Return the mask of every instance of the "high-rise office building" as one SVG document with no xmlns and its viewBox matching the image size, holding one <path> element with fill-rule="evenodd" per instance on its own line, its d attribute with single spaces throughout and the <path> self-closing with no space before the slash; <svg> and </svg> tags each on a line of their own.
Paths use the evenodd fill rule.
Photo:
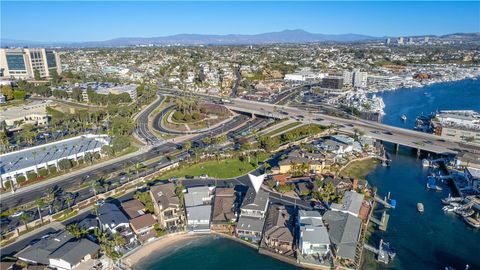
<svg viewBox="0 0 480 270">
<path fill-rule="evenodd" d="M 387 45 L 391 43 L 391 38 L 387 38 L 386 41 L 386 43 Z"/>
<path fill-rule="evenodd" d="M 367 72 L 361 72 L 360 70 L 356 69 L 353 72 L 353 86 L 356 87 L 362 87 L 360 88 L 366 87 L 367 83 L 367 76 L 368 76 Z"/>
<path fill-rule="evenodd" d="M 59 75 L 61 72 L 61 65 L 60 58 L 57 52 L 52 50 L 41 48 L 27 48 L 23 49 L 0 49 L 0 66 L 2 77 L 8 78 L 25 79 L 31 79 L 35 77 L 35 70 L 37 70 L 42 78 L 47 78 L 51 77 L 51 71 L 55 69 Z"/>
<path fill-rule="evenodd" d="M 403 45 L 404 43 L 404 38 L 403 37 L 399 37 L 398 42 L 399 45 Z"/>
</svg>

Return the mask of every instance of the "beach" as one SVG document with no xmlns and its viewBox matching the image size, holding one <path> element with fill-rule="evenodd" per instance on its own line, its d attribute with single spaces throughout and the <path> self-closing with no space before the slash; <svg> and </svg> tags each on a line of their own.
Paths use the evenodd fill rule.
<svg viewBox="0 0 480 270">
<path fill-rule="evenodd" d="M 199 238 L 203 235 L 193 235 L 185 233 L 180 233 L 178 234 L 172 234 L 163 236 L 163 237 L 147 243 L 141 246 L 136 250 L 129 254 L 124 258 L 122 259 L 123 263 L 127 264 L 128 266 L 133 267 L 142 259 L 144 259 L 149 256 L 153 253 L 160 250 L 168 248 L 175 244 L 177 244 L 181 242 Z"/>
</svg>

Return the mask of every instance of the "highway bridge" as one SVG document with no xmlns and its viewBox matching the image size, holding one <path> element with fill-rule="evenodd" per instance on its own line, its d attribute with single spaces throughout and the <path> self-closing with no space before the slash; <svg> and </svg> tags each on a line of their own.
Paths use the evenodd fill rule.
<svg viewBox="0 0 480 270">
<path fill-rule="evenodd" d="M 294 107 L 282 106 L 260 102 L 237 99 L 231 99 L 232 103 L 226 105 L 230 110 L 277 118 L 294 118 L 305 123 L 309 123 L 335 127 L 340 132 L 354 134 L 358 130 L 375 139 L 400 145 L 437 154 L 454 155 L 461 151 L 471 151 L 475 146 L 467 144 L 463 142 L 439 137 L 435 135 L 396 127 L 383 124 L 377 122 L 359 119 L 349 119 L 332 116 L 324 114 L 311 112 Z"/>
</svg>

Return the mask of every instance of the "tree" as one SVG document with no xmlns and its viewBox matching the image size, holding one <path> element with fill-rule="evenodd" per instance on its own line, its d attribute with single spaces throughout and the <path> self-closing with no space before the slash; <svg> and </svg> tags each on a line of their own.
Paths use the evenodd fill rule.
<svg viewBox="0 0 480 270">
<path fill-rule="evenodd" d="M 67 226 L 67 231 L 71 233 L 75 238 L 79 239 L 82 238 L 87 234 L 87 230 L 83 228 L 79 227 L 77 223 L 74 223 Z"/>
<path fill-rule="evenodd" d="M 153 202 L 149 193 L 150 192 L 136 192 L 134 196 L 134 198 L 135 198 L 142 202 L 145 206 L 146 211 L 149 213 L 154 213 L 154 209 Z"/>
<path fill-rule="evenodd" d="M 76 88 L 73 89 L 71 94 L 71 98 L 79 102 L 83 101 L 83 93 L 81 89 L 76 87 Z"/>
<path fill-rule="evenodd" d="M 211 143 L 211 138 L 207 136 L 207 137 L 202 138 L 202 142 L 206 145 L 210 145 Z"/>
<path fill-rule="evenodd" d="M 20 217 L 20 219 L 28 231 L 28 226 L 27 224 L 30 218 L 30 216 L 26 213 L 24 211 Z"/>
<path fill-rule="evenodd" d="M 43 219 L 41 211 L 41 209 L 45 204 L 44 199 L 42 198 L 37 198 L 39 199 L 35 200 L 35 204 L 37 208 L 38 213 L 41 220 L 42 225 L 43 223 Z"/>
<path fill-rule="evenodd" d="M 215 140 L 216 144 L 220 144 L 218 145 L 225 143 L 227 140 L 228 139 L 226 134 L 223 134 L 217 137 L 216 138 Z"/>
<path fill-rule="evenodd" d="M 68 209 L 71 209 L 71 206 L 74 200 L 74 198 L 69 194 L 68 194 L 65 199 L 66 204 L 67 202 Z"/>
<path fill-rule="evenodd" d="M 15 101 L 16 100 L 24 100 L 26 96 L 26 91 L 20 90 L 15 90 L 13 93 Z"/>
<path fill-rule="evenodd" d="M 42 80 L 42 78 L 39 70 L 38 69 L 34 69 L 34 79 L 37 81 Z"/>
<path fill-rule="evenodd" d="M 12 87 L 9 85 L 5 85 L 1 86 L 1 91 L 7 101 L 14 99 L 14 93 Z"/>
</svg>

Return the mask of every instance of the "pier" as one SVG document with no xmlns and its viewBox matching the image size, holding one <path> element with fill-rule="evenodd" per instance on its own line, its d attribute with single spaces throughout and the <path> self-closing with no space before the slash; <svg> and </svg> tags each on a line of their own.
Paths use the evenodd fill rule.
<svg viewBox="0 0 480 270">
<path fill-rule="evenodd" d="M 385 210 L 382 215 L 381 220 L 375 219 L 377 218 L 371 217 L 370 221 L 371 220 L 374 223 L 378 225 L 380 230 L 382 231 L 386 231 L 387 229 L 389 218 L 389 214 L 385 213 L 387 212 Z"/>
<path fill-rule="evenodd" d="M 386 208 L 395 208 L 396 200 L 394 204 L 393 201 L 395 200 L 391 200 L 388 198 L 387 197 L 384 199 L 381 198 L 376 195 L 375 194 L 375 198 L 374 196 L 375 201 L 381 204 Z M 390 203 L 387 201 L 391 201 L 391 203 Z"/>
<path fill-rule="evenodd" d="M 380 241 L 379 247 L 377 248 L 367 244 L 364 244 L 364 248 L 372 252 L 377 255 L 377 260 L 382 263 L 387 264 L 394 258 L 395 254 L 394 250 L 390 247 L 388 243 L 385 243 L 382 238 Z"/>
</svg>

